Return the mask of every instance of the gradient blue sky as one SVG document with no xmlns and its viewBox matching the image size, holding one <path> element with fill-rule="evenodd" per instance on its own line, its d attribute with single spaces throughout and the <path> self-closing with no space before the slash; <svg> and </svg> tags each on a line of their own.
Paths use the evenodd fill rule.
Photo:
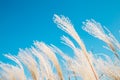
<svg viewBox="0 0 120 80">
<path fill-rule="evenodd" d="M 107 52 L 109 53 L 109 51 L 103 49 L 102 46 L 104 43 L 95 38 L 90 36 L 85 32 L 81 29 L 82 25 L 82 22 L 86 20 L 86 19 L 90 19 L 92 18 L 104 25 L 120 40 L 120 35 L 118 32 L 120 28 L 120 0 L 54 0 L 56 1 L 48 0 L 0 0 L 0 60 L 2 60 L 4 61 L 2 54 L 6 53 L 17 54 L 17 53 L 19 50 L 19 48 L 23 48 L 29 47 L 32 45 L 34 40 L 43 41 L 48 44 L 52 44 L 51 43 L 59 47 L 65 51 L 70 52 L 68 47 L 65 47 L 60 41 L 60 36 L 64 35 L 63 31 L 59 30 L 56 26 L 53 21 L 53 15 L 55 14 L 67 16 L 70 18 L 75 27 L 88 49 L 89 50 L 94 50 L 95 53 L 100 52 L 98 53 Z"/>
</svg>

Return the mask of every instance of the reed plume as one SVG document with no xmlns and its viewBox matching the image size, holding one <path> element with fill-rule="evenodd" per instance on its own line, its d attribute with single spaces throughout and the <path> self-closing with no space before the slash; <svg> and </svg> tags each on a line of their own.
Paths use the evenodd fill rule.
<svg viewBox="0 0 120 80">
<path fill-rule="evenodd" d="M 83 23 L 83 29 L 93 36 L 105 42 L 114 54 L 116 57 L 111 58 L 110 56 L 107 56 L 107 54 L 97 55 L 91 51 L 87 51 L 86 47 L 82 40 L 76 31 L 73 25 L 69 19 L 69 18 L 63 16 L 59 16 L 55 14 L 53 19 L 54 21 L 60 29 L 67 33 L 70 36 L 63 36 L 61 37 L 62 43 L 69 47 L 72 51 L 73 52 L 73 56 L 71 56 L 67 53 L 66 53 L 56 46 L 52 44 L 50 45 L 48 45 L 43 42 L 35 41 L 33 46 L 29 48 L 24 49 L 20 49 L 17 55 L 4 54 L 5 58 L 6 57 L 13 62 L 11 64 L 9 63 L 0 62 L 0 80 L 120 80 L 120 61 L 118 51 L 119 53 L 120 48 L 120 44 L 119 42 L 106 27 L 102 28 L 103 26 L 99 23 L 94 20 L 85 20 L 87 21 Z M 71 40 L 72 37 L 74 41 Z M 74 43 L 77 42 L 77 45 Z M 59 55 L 59 59 L 58 57 Z"/>
<path fill-rule="evenodd" d="M 117 47 L 119 51 L 120 47 L 120 44 L 117 40 L 112 34 L 106 27 L 104 27 L 108 32 L 108 34 L 105 33 L 104 29 L 103 29 L 101 24 L 92 19 L 90 20 L 85 20 L 87 21 L 82 23 L 85 24 L 83 26 L 83 30 L 84 30 L 93 36 L 105 42 L 110 48 L 113 52 L 116 57 L 120 60 L 119 54 L 117 53 L 116 48 Z"/>
<path fill-rule="evenodd" d="M 54 21 L 58 26 L 58 28 L 62 29 L 64 31 L 68 34 L 78 43 L 81 48 L 83 53 L 85 56 L 85 58 L 89 65 L 91 69 L 91 72 L 93 72 L 93 77 L 94 75 L 93 80 L 98 80 L 98 76 L 91 61 L 89 57 L 88 53 L 84 44 L 78 35 L 76 31 L 71 23 L 71 21 L 67 18 L 66 18 L 63 16 L 60 17 L 55 14 L 54 17 Z M 92 77 L 92 74 L 91 75 Z"/>
</svg>

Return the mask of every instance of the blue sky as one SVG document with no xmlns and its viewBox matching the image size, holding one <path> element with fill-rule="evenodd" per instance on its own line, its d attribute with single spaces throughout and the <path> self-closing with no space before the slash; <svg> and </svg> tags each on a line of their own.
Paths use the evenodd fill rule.
<svg viewBox="0 0 120 80">
<path fill-rule="evenodd" d="M 95 38 L 90 36 L 85 32 L 81 29 L 82 25 L 82 22 L 86 20 L 87 19 L 94 19 L 99 22 L 103 25 L 106 26 L 120 41 L 120 33 L 118 33 L 118 32 L 120 28 L 120 0 L 54 0 L 56 1 L 48 0 L 0 0 L 0 60 L 2 60 L 4 61 L 2 54 L 6 53 L 17 54 L 17 53 L 19 50 L 19 48 L 23 48 L 23 49 L 27 47 L 31 47 L 32 44 L 33 46 L 33 41 L 37 40 L 39 41 L 43 41 L 48 44 L 52 44 L 51 43 L 59 47 L 65 51 L 69 53 L 70 52 L 68 47 L 65 47 L 62 43 L 61 45 L 60 36 L 64 35 L 63 34 L 67 35 L 65 33 L 57 28 L 56 24 L 54 24 L 53 20 L 53 16 L 54 14 L 63 15 L 69 17 L 74 25 L 76 30 L 78 31 L 78 33 L 81 37 L 88 49 L 89 50 L 93 50 L 97 53 L 98 52 L 100 53 L 105 52 L 109 53 L 109 51 L 103 49 L 102 46 L 104 43 Z"/>
</svg>

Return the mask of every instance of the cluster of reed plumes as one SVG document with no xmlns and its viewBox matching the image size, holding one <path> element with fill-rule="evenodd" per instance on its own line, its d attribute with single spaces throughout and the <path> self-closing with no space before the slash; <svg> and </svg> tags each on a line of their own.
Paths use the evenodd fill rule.
<svg viewBox="0 0 120 80">
<path fill-rule="evenodd" d="M 53 21 L 56 23 L 58 27 L 69 35 L 69 37 L 63 36 L 62 35 L 61 39 L 65 45 L 69 47 L 73 50 L 74 56 L 72 56 L 72 57 L 64 53 L 64 52 L 54 45 L 48 45 L 43 42 L 35 41 L 33 46 L 31 48 L 21 49 L 20 50 L 18 54 L 19 55 L 14 55 L 6 54 L 4 55 L 15 63 L 13 64 L 11 64 L 0 62 L 0 80 L 120 80 L 120 57 L 118 53 L 119 53 L 120 48 L 120 44 L 117 40 L 107 28 L 102 28 L 101 24 L 93 20 L 86 20 L 83 24 L 83 30 L 84 30 L 93 36 L 101 40 L 107 44 L 108 46 L 109 47 L 105 47 L 114 53 L 114 58 L 111 59 L 111 57 L 106 55 L 107 54 L 97 55 L 93 54 L 92 51 L 87 51 L 86 47 L 85 45 L 76 31 L 73 26 L 70 20 L 66 17 L 62 16 L 54 15 Z M 77 46 L 76 46 L 74 42 L 78 43 L 77 44 Z M 72 37 L 74 41 L 71 40 Z M 59 57 L 59 58 L 56 57 L 60 56 Z"/>
</svg>

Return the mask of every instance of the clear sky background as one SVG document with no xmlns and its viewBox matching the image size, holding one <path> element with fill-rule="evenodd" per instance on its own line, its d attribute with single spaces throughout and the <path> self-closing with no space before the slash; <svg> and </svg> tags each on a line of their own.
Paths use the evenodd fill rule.
<svg viewBox="0 0 120 80">
<path fill-rule="evenodd" d="M 60 37 L 64 34 L 66 35 L 63 31 L 59 30 L 56 25 L 53 21 L 53 16 L 54 14 L 63 15 L 69 17 L 74 25 L 78 33 L 81 37 L 87 47 L 88 50 L 92 50 L 95 53 L 104 53 L 102 52 L 108 53 L 111 55 L 108 51 L 102 48 L 103 45 L 105 45 L 103 42 L 91 36 L 87 33 L 82 30 L 82 22 L 86 20 L 87 19 L 94 19 L 99 22 L 103 25 L 107 27 L 117 38 L 119 41 L 120 39 L 120 32 L 119 34 L 120 26 L 120 0 L 54 0 L 5 0 L 0 0 L 0 60 L 5 61 L 6 61 L 2 54 L 6 53 L 17 54 L 19 50 L 19 48 L 23 48 L 30 47 L 33 45 L 33 41 L 37 40 L 39 41 L 43 41 L 48 44 L 53 44 L 59 47 L 68 53 L 70 53 L 69 55 L 72 55 L 70 51 L 68 47 L 65 47 L 62 43 L 61 45 Z"/>
</svg>

